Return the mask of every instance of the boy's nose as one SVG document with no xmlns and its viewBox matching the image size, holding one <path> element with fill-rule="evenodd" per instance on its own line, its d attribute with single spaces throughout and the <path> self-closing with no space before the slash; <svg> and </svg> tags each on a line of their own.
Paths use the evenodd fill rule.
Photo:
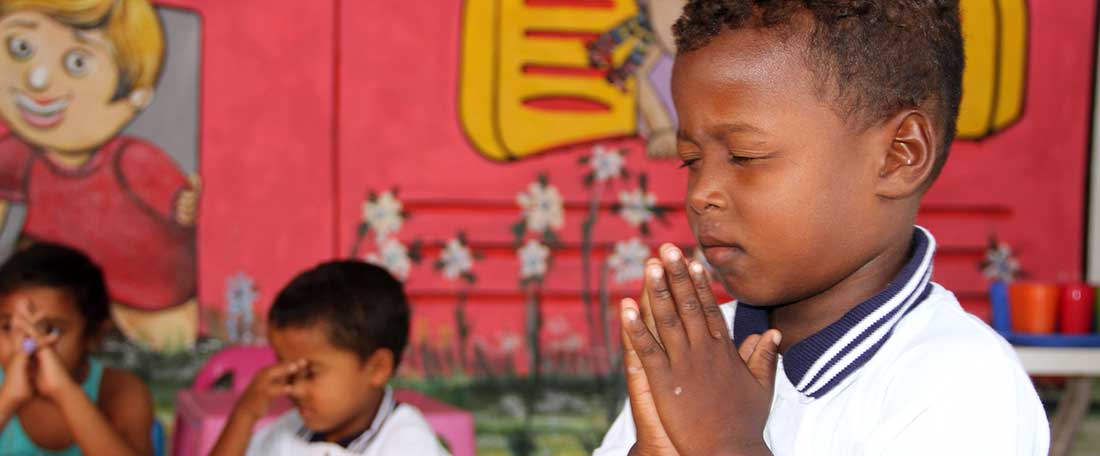
<svg viewBox="0 0 1100 456">
<path fill-rule="evenodd" d="M 49 86 L 49 70 L 43 65 L 32 67 L 27 74 L 27 84 L 33 91 L 43 91 Z"/>
</svg>

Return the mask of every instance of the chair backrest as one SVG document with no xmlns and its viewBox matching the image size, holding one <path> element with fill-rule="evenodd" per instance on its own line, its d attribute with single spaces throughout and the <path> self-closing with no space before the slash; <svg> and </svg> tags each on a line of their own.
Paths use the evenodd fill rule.
<svg viewBox="0 0 1100 456">
<path fill-rule="evenodd" d="M 267 346 L 229 346 L 214 354 L 201 368 L 192 384 L 192 389 L 201 390 L 207 390 L 212 388 L 217 380 L 226 374 L 232 372 L 232 380 L 231 390 L 242 393 L 246 389 L 252 378 L 260 370 L 275 363 L 277 359 L 273 350 Z"/>
<path fill-rule="evenodd" d="M 151 433 L 151 439 L 153 447 L 153 452 L 154 456 L 164 456 L 165 436 L 165 432 L 163 426 L 158 419 L 154 418 Z"/>
</svg>

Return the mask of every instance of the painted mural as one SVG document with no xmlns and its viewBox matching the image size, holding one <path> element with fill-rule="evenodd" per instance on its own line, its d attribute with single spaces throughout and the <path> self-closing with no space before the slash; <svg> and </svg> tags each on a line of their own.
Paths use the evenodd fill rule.
<svg viewBox="0 0 1100 456">
<path fill-rule="evenodd" d="M 0 205 L 6 253 L 22 244 L 40 241 L 59 242 L 80 248 L 103 267 L 112 300 L 111 314 L 118 328 L 130 338 L 156 350 L 192 346 L 198 333 L 198 306 L 196 301 L 194 230 L 200 185 L 198 176 L 186 176 L 169 156 L 151 142 L 119 133 L 152 102 L 164 55 L 164 34 L 154 8 L 145 0 L 76 2 L 41 0 L 6 0 L 0 3 L 0 32 L 5 46 L 0 67 L 0 117 L 9 130 L 0 137 L 0 168 L 3 174 Z"/>
<path fill-rule="evenodd" d="M 354 257 L 384 265 L 405 282 L 414 309 L 413 333 L 398 382 L 472 411 L 477 419 L 479 455 L 588 454 L 624 401 L 615 309 L 618 299 L 637 293 L 644 261 L 662 241 L 695 247 L 682 213 L 685 178 L 674 162 L 676 118 L 668 87 L 675 52 L 670 29 L 683 0 L 446 0 L 423 2 L 248 0 L 0 0 L 0 256 L 36 239 L 68 242 L 86 250 L 106 268 L 120 334 L 106 343 L 103 357 L 138 371 L 153 383 L 163 421 L 170 422 L 175 389 L 185 387 L 207 356 L 226 344 L 264 344 L 266 310 L 279 289 L 297 272 L 331 257 Z M 991 234 L 1011 246 L 1021 266 L 1038 279 L 1081 279 L 1086 166 L 1097 2 L 1093 0 L 963 0 L 967 69 L 958 140 L 943 175 L 926 199 L 919 221 L 938 235 L 937 278 L 978 316 L 989 317 L 988 286 L 980 268 Z M 175 153 L 175 137 L 191 138 L 185 154 Z M 160 125 L 150 130 L 133 129 L 144 120 Z"/>
</svg>

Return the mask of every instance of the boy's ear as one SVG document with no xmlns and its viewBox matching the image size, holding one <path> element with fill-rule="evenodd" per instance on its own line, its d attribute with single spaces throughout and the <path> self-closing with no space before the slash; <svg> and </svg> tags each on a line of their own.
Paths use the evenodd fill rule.
<svg viewBox="0 0 1100 456">
<path fill-rule="evenodd" d="M 879 178 L 877 184 L 877 195 L 890 199 L 903 199 L 923 192 L 933 172 L 937 156 L 941 154 L 935 140 L 936 136 L 929 118 L 920 110 L 907 110 L 899 113 L 887 120 L 885 127 L 892 135 L 891 141 L 882 157 L 879 167 Z"/>
<path fill-rule="evenodd" d="M 394 353 L 390 350 L 386 348 L 377 348 L 366 361 L 365 365 L 366 373 L 368 380 L 372 386 L 379 388 L 385 387 L 395 372 L 395 360 Z"/>
<path fill-rule="evenodd" d="M 149 87 L 139 87 L 132 90 L 128 98 L 130 103 L 136 111 L 144 110 L 151 104 L 154 98 L 155 92 L 153 88 Z"/>
</svg>

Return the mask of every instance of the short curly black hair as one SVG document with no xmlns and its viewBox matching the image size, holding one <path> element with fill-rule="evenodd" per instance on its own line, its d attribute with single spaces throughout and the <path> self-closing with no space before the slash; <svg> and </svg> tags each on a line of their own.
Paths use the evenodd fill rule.
<svg viewBox="0 0 1100 456">
<path fill-rule="evenodd" d="M 689 0 L 674 28 L 679 53 L 687 53 L 706 46 L 710 39 L 725 31 L 749 27 L 780 28 L 793 24 L 799 13 L 809 13 L 814 23 L 810 36 L 807 63 L 818 79 L 828 84 L 820 88 L 822 93 L 836 93 L 838 111 L 848 119 L 867 125 L 883 120 L 903 109 L 921 107 L 930 111 L 943 131 L 940 141 L 941 151 L 935 163 L 929 182 L 936 178 L 944 165 L 954 136 L 961 95 L 964 63 L 963 42 L 960 27 L 958 0 Z"/>
<path fill-rule="evenodd" d="M 296 276 L 276 297 L 269 312 L 269 326 L 276 329 L 293 328 L 305 328 L 320 324 L 328 333 L 329 342 L 335 346 L 355 353 L 364 361 L 379 348 L 389 349 L 394 355 L 395 370 L 399 364 L 408 340 L 410 321 L 410 310 L 402 284 L 384 269 L 376 265 L 353 260 L 336 260 L 323 263 Z"/>
<path fill-rule="evenodd" d="M 103 273 L 99 266 L 85 254 L 75 249 L 64 245 L 44 242 L 39 242 L 14 254 L 0 268 L 0 295 L 7 295 L 30 287 L 43 287 L 60 290 L 71 298 L 85 321 L 83 334 L 85 338 L 92 338 L 98 335 L 102 326 L 109 318 L 109 296 Z"/>
</svg>

